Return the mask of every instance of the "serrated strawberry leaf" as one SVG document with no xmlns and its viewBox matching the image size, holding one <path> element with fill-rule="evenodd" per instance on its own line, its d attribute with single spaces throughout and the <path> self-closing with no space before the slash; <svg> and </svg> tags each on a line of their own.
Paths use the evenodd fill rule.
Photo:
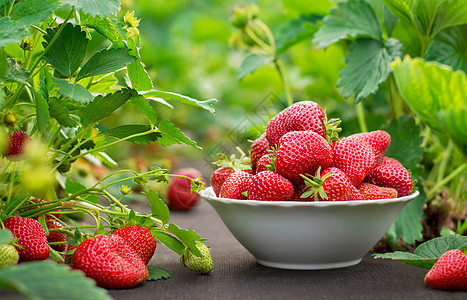
<svg viewBox="0 0 467 300">
<path fill-rule="evenodd" d="M 194 254 L 199 257 L 202 257 L 202 253 L 200 251 L 195 245 L 195 241 L 200 239 L 200 236 L 193 230 L 188 230 L 180 228 L 176 225 L 174 223 L 170 223 L 167 229 L 167 231 L 171 233 L 177 237 L 185 246 L 187 248 Z"/>
<path fill-rule="evenodd" d="M 158 124 L 158 129 L 161 136 L 157 139 L 160 144 L 164 146 L 167 146 L 175 144 L 186 144 L 195 148 L 201 149 L 196 142 L 185 136 L 183 132 L 172 123 L 168 120 L 163 120 Z"/>
<path fill-rule="evenodd" d="M 350 1 L 348 2 L 340 2 L 337 8 L 333 8 L 328 16 L 324 18 L 323 23 L 319 30 L 314 34 L 313 43 L 319 48 L 324 48 L 342 39 L 359 38 L 372 38 L 381 41 L 382 35 L 381 26 L 373 9 L 369 3 L 365 1 Z"/>
<path fill-rule="evenodd" d="M 130 100 L 131 104 L 137 109 L 147 118 L 151 125 L 154 125 L 157 121 L 157 114 L 153 107 L 151 106 L 143 96 L 137 95 L 138 96 L 133 96 Z"/>
<path fill-rule="evenodd" d="M 15 43 L 21 41 L 27 33 L 28 27 L 22 24 L 18 24 L 14 21 L 12 21 L 10 17 L 0 17 L 0 49 L 7 45 Z"/>
<path fill-rule="evenodd" d="M 85 277 L 84 273 L 73 270 L 68 266 L 62 265 L 53 262 L 44 261 L 40 262 L 33 262 L 23 263 L 11 268 L 7 268 L 0 270 L 0 289 L 6 289 L 15 291 L 25 296 L 30 299 L 62 299 L 79 300 L 83 299 L 112 300 L 106 290 L 97 287 L 92 279 Z"/>
<path fill-rule="evenodd" d="M 135 61 L 137 59 L 133 56 L 129 55 L 129 49 L 123 48 L 112 48 L 110 49 L 104 49 L 94 54 L 85 64 L 81 69 L 76 77 L 76 81 L 77 81 L 83 78 L 99 75 L 114 72 Z"/>
<path fill-rule="evenodd" d="M 427 269 L 430 269 L 445 252 L 455 249 L 462 249 L 467 247 L 467 237 L 458 235 L 450 235 L 432 239 L 422 244 L 415 249 L 414 253 L 397 251 L 392 253 L 378 254 L 374 254 L 375 258 L 382 258 L 398 260 L 407 264 Z"/>
<path fill-rule="evenodd" d="M 9 15 L 17 24 L 26 25 L 35 25 L 45 20 L 52 15 L 53 12 L 59 8 L 59 0 L 24 0 L 14 5 Z"/>
<path fill-rule="evenodd" d="M 110 40 L 115 48 L 125 48 L 126 46 L 124 36 L 121 31 L 124 31 L 124 23 L 120 23 L 114 24 L 111 20 L 106 17 L 92 17 L 91 15 L 80 12 L 81 26 L 93 29 L 104 36 L 109 40 Z"/>
<path fill-rule="evenodd" d="M 215 108 L 214 110 L 213 104 L 218 103 L 217 99 L 199 100 L 183 95 L 172 92 L 161 91 L 155 90 L 149 91 L 140 93 L 146 98 L 158 98 L 180 102 L 185 104 L 202 108 L 212 113 L 215 113 Z"/>
<path fill-rule="evenodd" d="M 93 100 L 93 96 L 85 87 L 81 85 L 76 83 L 72 83 L 62 79 L 57 78 L 53 78 L 53 82 L 55 83 L 58 88 L 58 92 L 62 95 L 70 99 L 84 104 L 88 103 Z"/>
<path fill-rule="evenodd" d="M 49 102 L 49 112 L 51 117 L 57 120 L 57 122 L 61 125 L 65 127 L 74 127 L 78 125 L 78 121 L 74 118 L 72 116 L 67 108 L 65 104 L 61 103 L 57 98 L 50 98 L 48 104 Z"/>
<path fill-rule="evenodd" d="M 18 82 L 27 85 L 27 81 L 30 75 L 28 71 L 23 68 L 17 63 L 15 59 L 11 58 L 7 58 L 8 64 L 8 66 L 3 77 L 3 81 L 6 82 Z"/>
<path fill-rule="evenodd" d="M 163 225 L 167 224 L 169 221 L 170 217 L 170 213 L 169 209 L 156 192 L 152 190 L 148 190 L 150 191 L 144 192 L 144 194 L 147 198 L 149 200 L 151 212 L 154 217 L 162 221 Z"/>
<path fill-rule="evenodd" d="M 48 124 L 49 118 L 50 120 L 49 106 L 47 101 L 42 95 L 42 94 L 34 89 L 32 89 L 34 96 L 36 107 L 36 114 L 37 112 L 36 118 L 37 126 L 39 130 L 41 133 L 45 133 L 46 128 Z"/>
<path fill-rule="evenodd" d="M 139 92 L 152 90 L 154 88 L 153 83 L 151 78 L 145 69 L 142 63 L 141 58 L 138 47 L 132 39 L 127 40 L 127 45 L 130 50 L 129 54 L 135 57 L 136 61 L 133 62 L 127 66 L 127 70 L 129 82 L 129 86 Z"/>
<path fill-rule="evenodd" d="M 260 67 L 273 61 L 275 57 L 263 55 L 251 54 L 244 59 L 239 69 L 238 68 L 237 76 L 239 80 L 241 80 L 246 76 L 249 74 L 253 73 Z"/>
<path fill-rule="evenodd" d="M 68 78 L 73 76 L 73 75 L 80 66 L 85 56 L 88 40 L 84 31 L 81 31 L 81 27 L 78 25 L 73 26 L 71 23 L 70 23 L 60 25 L 65 26 L 63 30 L 49 50 L 45 55 L 44 59 L 63 75 Z M 47 28 L 47 33 L 43 37 L 45 41 L 42 45 L 46 48 L 60 28 L 58 26 L 53 28 Z"/>
<path fill-rule="evenodd" d="M 315 16 L 304 16 L 302 15 L 296 19 L 292 20 L 289 24 L 280 31 L 275 40 L 276 48 L 276 55 L 279 55 L 284 52 L 288 49 L 296 44 L 313 37 L 314 33 L 318 30 L 317 20 L 321 19 Z"/>
<path fill-rule="evenodd" d="M 147 278 L 147 280 L 151 281 L 163 279 L 166 279 L 170 277 L 170 274 L 167 272 L 163 270 L 155 268 L 148 268 L 149 274 Z"/>
<path fill-rule="evenodd" d="M 359 101 L 361 98 L 365 98 L 371 94 L 373 94 L 377 91 L 380 84 L 385 81 L 391 72 L 390 64 L 398 57 L 402 55 L 402 44 L 398 41 L 394 39 L 388 39 L 385 44 L 373 39 L 359 39 L 357 42 L 349 47 L 350 54 L 346 57 L 346 67 L 339 72 L 340 77 L 336 85 L 342 88 L 341 94 L 347 98 L 355 93 L 355 101 Z"/>
<path fill-rule="evenodd" d="M 68 4 L 76 8 L 76 9 L 80 9 L 84 12 L 89 14 L 93 16 L 109 16 L 116 13 L 120 10 L 120 0 L 61 0 L 61 5 L 64 6 Z"/>
<path fill-rule="evenodd" d="M 180 255 L 182 254 L 186 247 L 184 245 L 180 240 L 173 236 L 167 233 L 161 231 L 155 230 L 151 230 L 151 232 L 155 238 L 166 246 L 174 252 Z"/>
<path fill-rule="evenodd" d="M 161 135 L 160 133 L 156 132 L 148 132 L 151 130 L 151 126 L 147 125 L 133 124 L 129 124 L 127 125 L 123 125 L 103 131 L 99 134 L 106 136 L 114 137 L 120 139 L 126 138 L 126 137 L 139 134 L 139 136 L 133 137 L 126 140 L 126 141 L 138 144 L 148 144 L 157 140 Z"/>
</svg>

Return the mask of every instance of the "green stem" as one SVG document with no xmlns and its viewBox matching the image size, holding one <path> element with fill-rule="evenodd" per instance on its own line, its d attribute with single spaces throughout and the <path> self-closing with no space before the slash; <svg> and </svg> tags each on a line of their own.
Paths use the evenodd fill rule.
<svg viewBox="0 0 467 300">
<path fill-rule="evenodd" d="M 360 127 L 360 131 L 363 132 L 367 132 L 368 130 L 368 129 L 365 117 L 364 109 L 362 101 L 360 101 L 360 102 L 356 104 L 357 113 L 358 121 Z"/>
<path fill-rule="evenodd" d="M 264 30 L 268 38 L 268 41 L 270 45 L 272 52 L 275 53 L 276 51 L 276 47 L 274 37 L 271 31 L 267 25 L 259 19 L 255 19 L 254 22 L 260 27 Z"/>
<path fill-rule="evenodd" d="M 267 55 L 273 55 L 274 53 L 274 52 L 271 46 L 267 44 L 250 29 L 250 28 L 247 27 L 244 29 L 246 34 L 262 49 L 266 52 Z"/>
<path fill-rule="evenodd" d="M 427 198 L 431 198 L 433 196 L 445 185 L 450 181 L 452 180 L 461 174 L 466 170 L 467 170 L 467 163 L 465 163 L 461 165 L 442 180 L 437 182 L 437 183 L 427 194 Z"/>
<path fill-rule="evenodd" d="M 281 79 L 284 90 L 286 95 L 287 105 L 290 106 L 293 104 L 293 99 L 290 86 L 286 77 L 284 67 L 281 61 L 277 58 L 274 60 L 274 64 L 278 72 Z"/>
<path fill-rule="evenodd" d="M 451 157 L 454 146 L 451 140 L 449 140 L 448 144 L 443 154 L 442 159 L 439 165 L 438 174 L 436 182 L 437 182 L 441 181 L 444 177 L 446 172 L 447 165 Z"/>
</svg>

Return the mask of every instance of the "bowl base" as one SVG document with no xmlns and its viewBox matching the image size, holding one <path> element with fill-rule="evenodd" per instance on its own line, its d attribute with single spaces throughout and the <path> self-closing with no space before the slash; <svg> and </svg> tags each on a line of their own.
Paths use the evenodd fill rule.
<svg viewBox="0 0 467 300">
<path fill-rule="evenodd" d="M 331 269 L 347 267 L 356 265 L 361 262 L 362 258 L 354 260 L 349 261 L 334 263 L 325 263 L 321 264 L 317 263 L 312 264 L 302 263 L 304 264 L 296 263 L 287 263 L 273 262 L 257 259 L 256 262 L 264 266 L 275 268 L 295 270 L 314 270 Z"/>
</svg>

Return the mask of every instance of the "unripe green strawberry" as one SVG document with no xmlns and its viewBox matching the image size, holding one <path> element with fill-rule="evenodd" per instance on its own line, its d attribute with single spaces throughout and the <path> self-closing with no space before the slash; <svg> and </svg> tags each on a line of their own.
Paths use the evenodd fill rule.
<svg viewBox="0 0 467 300">
<path fill-rule="evenodd" d="M 181 257 L 181 261 L 183 265 L 189 268 L 190 270 L 204 274 L 209 274 L 213 268 L 213 264 L 210 252 L 208 247 L 204 244 L 202 242 L 196 241 L 195 245 L 199 249 L 203 256 L 199 257 L 194 254 L 188 249 L 185 250 Z"/>
<path fill-rule="evenodd" d="M 2 244 L 4 245 L 0 245 L 0 269 L 1 269 L 18 264 L 19 256 L 18 252 L 16 249 L 13 245 L 7 244 Z"/>
</svg>

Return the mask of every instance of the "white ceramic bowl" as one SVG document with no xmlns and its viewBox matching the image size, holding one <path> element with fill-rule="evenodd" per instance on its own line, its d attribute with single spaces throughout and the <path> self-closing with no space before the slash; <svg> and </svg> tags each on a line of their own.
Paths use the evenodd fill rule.
<svg viewBox="0 0 467 300">
<path fill-rule="evenodd" d="M 199 193 L 216 211 L 226 226 L 239 242 L 255 257 L 257 262 L 265 266 L 288 269 L 325 269 L 345 267 L 358 264 L 362 258 L 379 240 L 386 232 L 397 216 L 408 202 L 418 196 L 418 191 L 408 196 L 393 199 L 377 200 L 330 202 L 309 202 L 237 200 L 216 197 L 211 187 Z"/>
</svg>

